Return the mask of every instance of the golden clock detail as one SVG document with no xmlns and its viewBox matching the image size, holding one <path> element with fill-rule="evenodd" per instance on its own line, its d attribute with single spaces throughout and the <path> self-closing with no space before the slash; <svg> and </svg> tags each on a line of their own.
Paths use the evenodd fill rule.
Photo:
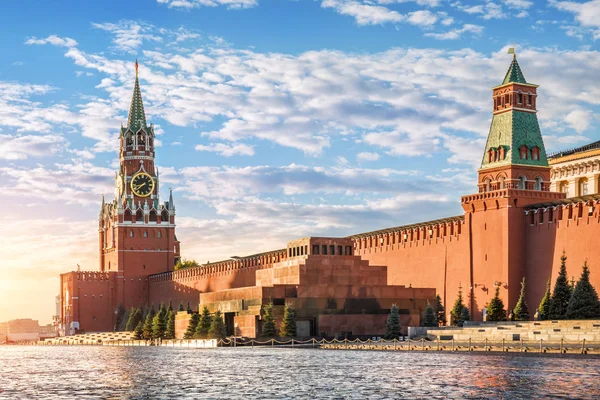
<svg viewBox="0 0 600 400">
<path fill-rule="evenodd" d="M 134 194 L 139 197 L 147 197 L 151 195 L 154 189 L 155 184 L 153 179 L 148 173 L 144 172 L 140 172 L 133 176 L 131 183 L 131 189 Z"/>
</svg>

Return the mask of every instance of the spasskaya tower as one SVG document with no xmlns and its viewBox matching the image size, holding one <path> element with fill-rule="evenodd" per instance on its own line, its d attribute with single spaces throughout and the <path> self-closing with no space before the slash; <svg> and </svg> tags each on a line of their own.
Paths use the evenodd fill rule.
<svg viewBox="0 0 600 400">
<path fill-rule="evenodd" d="M 171 271 L 179 258 L 179 243 L 175 235 L 175 208 L 171 192 L 168 201 L 161 203 L 159 196 L 159 172 L 155 165 L 155 134 L 153 124 L 147 125 L 138 76 L 138 64 L 136 60 L 135 67 L 136 74 L 133 94 L 126 126 L 121 127 L 119 136 L 120 146 L 119 150 L 120 166 L 115 175 L 115 199 L 111 202 L 105 202 L 103 197 L 99 218 L 99 256 L 100 272 L 117 272 L 117 303 L 122 303 L 125 307 L 138 306 L 147 302 L 148 290 L 148 275 Z"/>
</svg>

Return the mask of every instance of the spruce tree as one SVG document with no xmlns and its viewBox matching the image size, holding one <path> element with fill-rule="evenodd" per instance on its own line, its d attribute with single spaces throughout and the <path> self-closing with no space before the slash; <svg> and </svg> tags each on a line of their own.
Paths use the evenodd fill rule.
<svg viewBox="0 0 600 400">
<path fill-rule="evenodd" d="M 495 295 L 489 303 L 487 310 L 487 321 L 504 321 L 507 317 L 503 302 L 499 296 L 499 286 L 496 286 Z"/>
<path fill-rule="evenodd" d="M 135 321 L 136 313 L 137 313 L 137 309 L 133 307 L 131 307 L 129 311 L 129 313 L 127 321 L 125 327 L 125 331 L 133 331 L 137 325 Z"/>
<path fill-rule="evenodd" d="M 426 327 L 434 327 L 438 326 L 438 320 L 434 310 L 432 306 L 428 303 L 426 308 L 425 308 L 423 320 L 421 326 Z"/>
<path fill-rule="evenodd" d="M 385 338 L 389 340 L 394 339 L 398 339 L 401 335 L 401 326 L 400 321 L 399 310 L 397 306 L 393 304 L 390 310 L 390 314 L 388 315 L 386 327 L 386 333 Z"/>
<path fill-rule="evenodd" d="M 137 340 L 141 340 L 143 337 L 143 322 L 140 321 L 136 326 L 134 333 L 134 338 Z"/>
<path fill-rule="evenodd" d="M 151 312 L 148 312 L 143 327 L 143 338 L 147 340 L 152 338 L 152 328 L 153 316 Z"/>
<path fill-rule="evenodd" d="M 465 321 L 470 321 L 471 319 L 470 315 L 469 310 L 467 307 L 463 307 L 462 311 L 461 309 L 460 320 L 460 326 L 463 326 Z"/>
<path fill-rule="evenodd" d="M 466 306 L 463 304 L 462 289 L 459 285 L 459 289 L 458 296 L 455 302 L 451 312 L 451 325 L 456 326 L 462 326 L 461 319 L 461 314 L 464 307 Z"/>
<path fill-rule="evenodd" d="M 567 309 L 566 316 L 569 319 L 590 319 L 600 317 L 600 304 L 596 290 L 591 284 L 589 278 L 589 269 L 586 261 L 583 266 L 582 274 L 576 285 L 572 295 Z"/>
<path fill-rule="evenodd" d="M 273 305 L 274 304 L 270 303 L 265 306 L 263 306 L 263 310 L 264 314 L 261 335 L 264 337 L 275 337 L 276 333 L 275 319 L 273 313 Z"/>
<path fill-rule="evenodd" d="M 567 310 L 571 296 L 571 289 L 568 281 L 566 269 L 566 262 L 567 258 L 564 251 L 561 257 L 561 264 L 558 277 L 557 277 L 550 303 L 548 319 L 556 320 L 565 319 Z"/>
<path fill-rule="evenodd" d="M 519 298 L 515 307 L 513 310 L 513 317 L 515 321 L 525 321 L 529 320 L 528 306 L 525 300 L 525 278 L 523 278 L 521 285 L 521 290 Z"/>
<path fill-rule="evenodd" d="M 280 336 L 285 337 L 292 337 L 296 336 L 296 330 L 295 309 L 290 305 L 286 304 L 284 310 L 284 314 L 282 322 L 280 328 Z"/>
<path fill-rule="evenodd" d="M 199 321 L 196 328 L 194 337 L 197 338 L 203 339 L 207 338 L 209 330 L 211 325 L 212 319 L 208 309 L 205 305 L 200 316 Z"/>
<path fill-rule="evenodd" d="M 209 338 L 216 339 L 224 339 L 226 336 L 226 329 L 221 312 L 218 309 L 212 319 L 210 328 L 208 334 Z"/>
<path fill-rule="evenodd" d="M 173 311 L 172 302 L 173 301 L 169 300 L 169 305 L 167 311 L 167 312 L 171 312 Z"/>
<path fill-rule="evenodd" d="M 167 324 L 166 328 L 165 337 L 167 339 L 175 339 L 175 314 L 173 310 L 171 310 L 167 312 Z"/>
<path fill-rule="evenodd" d="M 187 304 L 187 312 L 191 314 L 192 312 L 193 314 L 193 311 L 191 307 L 189 301 Z"/>
<path fill-rule="evenodd" d="M 548 319 L 550 307 L 551 297 L 551 287 L 550 280 L 548 280 L 547 283 L 546 287 L 546 291 L 538 307 L 538 312 L 539 320 L 544 320 Z"/>
<path fill-rule="evenodd" d="M 445 309 L 442 303 L 442 300 L 439 294 L 437 295 L 436 296 L 436 303 L 434 309 L 437 318 L 438 326 L 442 324 L 442 326 L 446 324 L 446 320 Z"/>
<path fill-rule="evenodd" d="M 178 311 L 182 311 L 186 310 L 184 308 L 183 301 L 181 301 L 179 307 Z"/>
<path fill-rule="evenodd" d="M 155 339 L 160 339 L 164 338 L 167 326 L 166 316 L 166 312 L 163 306 L 160 311 L 154 316 L 152 323 L 152 337 Z"/>
<path fill-rule="evenodd" d="M 190 318 L 188 326 L 185 333 L 184 334 L 184 339 L 190 339 L 194 338 L 195 331 L 198 324 L 199 318 L 199 314 L 197 313 L 193 313 Z"/>
</svg>

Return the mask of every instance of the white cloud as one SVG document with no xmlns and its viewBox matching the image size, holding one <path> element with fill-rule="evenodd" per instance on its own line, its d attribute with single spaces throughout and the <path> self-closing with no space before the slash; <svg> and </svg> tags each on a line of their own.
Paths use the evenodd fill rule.
<svg viewBox="0 0 600 400">
<path fill-rule="evenodd" d="M 588 29 L 593 36 L 594 39 L 600 39 L 600 0 L 593 0 L 581 3 L 568 1 L 562 1 L 550 0 L 549 3 L 560 10 L 569 12 L 575 14 L 575 20 L 584 28 Z"/>
<path fill-rule="evenodd" d="M 357 159 L 363 161 L 377 161 L 380 157 L 378 153 L 372 152 L 361 152 L 357 154 Z"/>
<path fill-rule="evenodd" d="M 135 54 L 137 49 L 141 46 L 144 41 L 151 41 L 158 42 L 162 41 L 162 37 L 149 33 L 154 30 L 152 26 L 133 21 L 121 21 L 117 24 L 111 23 L 92 23 L 93 27 L 112 33 L 114 36 L 113 42 L 116 48 L 116 49 Z"/>
<path fill-rule="evenodd" d="M 464 24 L 462 28 L 453 29 L 449 31 L 441 33 L 430 33 L 432 32 L 425 33 L 425 37 L 426 36 L 432 37 L 439 40 L 454 40 L 458 39 L 462 37 L 464 33 L 471 33 L 475 35 L 478 35 L 482 33 L 485 27 L 471 24 Z"/>
<path fill-rule="evenodd" d="M 67 37 L 63 38 L 59 37 L 55 35 L 51 35 L 42 39 L 38 39 L 34 37 L 28 39 L 25 43 L 29 45 L 34 45 L 51 44 L 56 46 L 69 47 L 75 47 L 78 43 L 74 40 Z"/>
<path fill-rule="evenodd" d="M 173 8 L 189 9 L 203 7 L 210 7 L 225 6 L 230 9 L 250 8 L 255 6 L 259 3 L 255 0 L 157 0 L 158 3 L 168 5 L 168 7 Z"/>
<path fill-rule="evenodd" d="M 195 149 L 198 151 L 214 152 L 226 157 L 230 157 L 236 155 L 241 155 L 250 156 L 254 155 L 254 147 L 244 144 L 235 144 L 231 145 L 222 143 L 213 143 L 209 145 L 196 145 Z"/>
<path fill-rule="evenodd" d="M 4 135 L 0 134 L 0 159 L 9 160 L 21 160 L 26 159 L 31 156 L 36 157 L 49 156 L 59 152 L 63 151 L 66 145 L 65 141 L 61 136 L 55 135 L 46 135 L 40 136 L 32 135 L 18 136 Z"/>
<path fill-rule="evenodd" d="M 438 20 L 438 16 L 430 11 L 428 10 L 420 10 L 418 11 L 412 12 L 408 14 L 407 22 L 412 23 L 410 24 L 427 27 L 434 25 Z"/>
<path fill-rule="evenodd" d="M 565 120 L 576 132 L 581 133 L 588 129 L 590 125 L 592 118 L 593 113 L 589 110 L 581 109 L 577 109 L 572 111 L 566 115 Z"/>
<path fill-rule="evenodd" d="M 358 25 L 374 25 L 394 22 L 397 23 L 404 21 L 407 17 L 384 6 L 374 5 L 353 0 L 323 0 L 321 4 L 322 8 L 332 8 L 340 14 L 354 17 Z"/>
</svg>

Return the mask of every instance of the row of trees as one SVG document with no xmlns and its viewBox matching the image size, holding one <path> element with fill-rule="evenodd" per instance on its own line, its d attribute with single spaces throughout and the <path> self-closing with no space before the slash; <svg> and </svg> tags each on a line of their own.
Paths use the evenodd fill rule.
<svg viewBox="0 0 600 400">
<path fill-rule="evenodd" d="M 550 283 L 548 279 L 545 294 L 541 301 L 537 310 L 538 320 L 588 319 L 600 317 L 600 303 L 597 292 L 590 282 L 590 271 L 585 261 L 579 281 L 575 283 L 574 278 L 570 283 L 567 277 L 566 266 L 566 254 L 561 255 L 561 264 L 558 276 L 552 292 Z M 525 297 L 526 282 L 523 277 L 519 299 L 512 311 L 508 316 L 503 302 L 499 295 L 499 287 L 496 287 L 494 295 L 486 308 L 487 321 L 503 321 L 508 319 L 516 321 L 526 321 L 530 319 L 529 309 Z M 464 322 L 470 320 L 469 310 L 463 303 L 462 291 L 460 288 L 457 298 L 451 312 L 451 323 L 455 326 L 462 326 Z M 425 312 L 423 326 L 434 326 L 433 311 L 429 305 Z"/>
<path fill-rule="evenodd" d="M 280 325 L 279 336 L 282 337 L 294 337 L 297 335 L 296 322 L 296 312 L 294 307 L 287 303 L 284 308 L 284 315 Z M 261 333 L 261 336 L 267 338 L 272 338 L 277 336 L 276 324 L 275 323 L 275 318 L 273 314 L 273 304 L 270 303 L 263 307 L 263 321 Z"/>
<path fill-rule="evenodd" d="M 226 327 L 224 322 L 222 313 L 218 311 L 212 316 L 205 305 L 201 313 L 192 313 L 188 327 L 184 335 L 184 339 L 222 339 L 226 337 Z"/>
<path fill-rule="evenodd" d="M 600 303 L 597 292 L 591 283 L 589 278 L 590 272 L 586 261 L 582 268 L 582 273 L 578 282 L 568 281 L 566 269 L 566 262 L 567 258 L 565 253 L 563 253 L 558 277 L 557 277 L 552 294 L 550 294 L 550 281 L 547 282 L 546 291 L 538 308 L 539 319 L 545 320 L 546 319 L 556 320 L 567 319 L 588 319 L 600 317 Z"/>
</svg>

